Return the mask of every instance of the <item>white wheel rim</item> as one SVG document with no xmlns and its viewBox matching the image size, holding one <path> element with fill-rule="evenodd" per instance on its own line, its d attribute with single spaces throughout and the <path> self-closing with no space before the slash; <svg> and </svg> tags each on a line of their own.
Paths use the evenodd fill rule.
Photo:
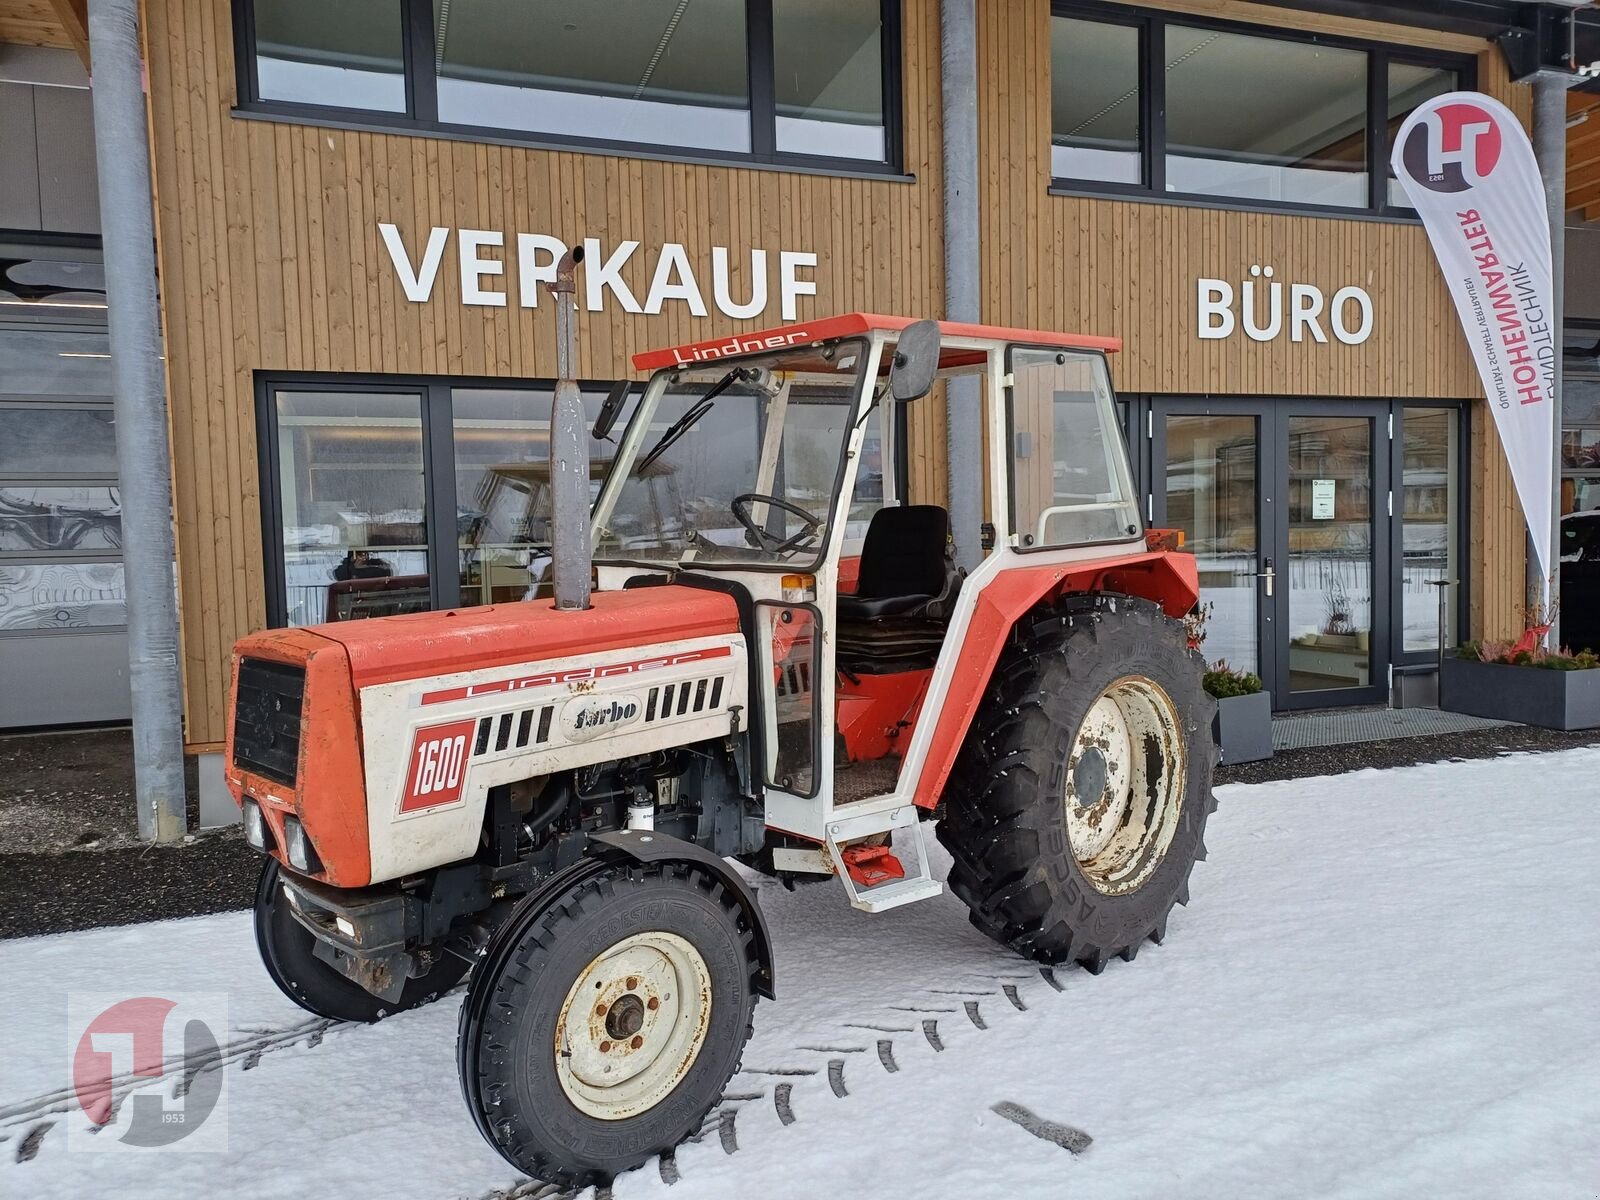
<svg viewBox="0 0 1600 1200">
<path fill-rule="evenodd" d="M 663 931 L 648 931 L 625 938 L 594 959 L 570 986 L 556 1024 L 554 1052 L 557 1075 L 566 1097 L 584 1114 L 603 1120 L 621 1120 L 644 1113 L 667 1097 L 693 1066 L 708 1034 L 712 1002 L 710 973 L 702 955 L 685 938 Z"/>
<path fill-rule="evenodd" d="M 1186 781 L 1186 743 L 1175 705 L 1158 683 L 1141 676 L 1126 676 L 1112 683 L 1093 702 L 1075 734 L 1064 776 L 1064 811 L 1069 843 L 1082 872 L 1099 892 L 1112 895 L 1125 894 L 1142 886 L 1160 865 L 1178 827 Z"/>
</svg>

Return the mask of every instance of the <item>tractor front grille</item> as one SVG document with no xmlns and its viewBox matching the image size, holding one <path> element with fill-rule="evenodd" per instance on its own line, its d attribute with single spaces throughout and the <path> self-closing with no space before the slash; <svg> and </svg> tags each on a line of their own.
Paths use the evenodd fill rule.
<svg viewBox="0 0 1600 1200">
<path fill-rule="evenodd" d="M 295 786 L 301 731 L 302 706 L 305 686 L 305 667 L 247 658 L 240 662 L 235 699 L 233 765 L 291 787 Z"/>
</svg>

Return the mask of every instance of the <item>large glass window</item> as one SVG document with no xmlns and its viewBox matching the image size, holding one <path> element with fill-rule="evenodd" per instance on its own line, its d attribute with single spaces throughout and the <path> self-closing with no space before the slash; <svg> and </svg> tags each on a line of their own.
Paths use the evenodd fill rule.
<svg viewBox="0 0 1600 1200">
<path fill-rule="evenodd" d="M 834 160 L 890 165 L 894 157 L 894 99 L 899 0 L 475 0 L 330 0 L 316 5 L 283 0 L 235 0 L 250 29 L 255 54 L 241 63 L 241 95 L 262 108 L 333 107 L 383 114 L 384 123 L 433 129 L 443 126 L 517 132 L 541 139 L 607 146 L 663 146 L 753 161 Z"/>
<path fill-rule="evenodd" d="M 772 0 L 776 149 L 781 153 L 884 161 L 887 156 L 885 129 L 882 18 L 878 6 L 858 0 Z"/>
<path fill-rule="evenodd" d="M 517 129 L 558 135 L 745 152 L 751 149 L 745 0 L 699 0 L 687 5 L 649 0 L 548 0 L 532 6 L 521 0 L 432 0 L 439 119 L 445 123 Z"/>
<path fill-rule="evenodd" d="M 1405 201 L 1391 183 L 1386 160 L 1395 128 L 1420 102 L 1444 91 L 1471 85 L 1471 60 L 1442 61 L 1436 56 L 1263 28 L 1216 25 L 1131 8 L 1114 20 L 1064 7 L 1052 17 L 1052 173 L 1059 186 L 1227 199 L 1249 205 L 1345 210 L 1403 209 Z M 1375 111 L 1370 98 L 1382 94 L 1385 107 Z"/>
<path fill-rule="evenodd" d="M 1366 90 L 1367 55 L 1361 51 L 1170 24 L 1166 30 L 1167 137 L 1166 174 L 1168 191 L 1246 199 L 1357 207 L 1367 205 Z"/>
<path fill-rule="evenodd" d="M 302 104 L 403 113 L 407 110 L 402 5 L 401 0 L 253 0 L 257 95 L 262 99 Z"/>
<path fill-rule="evenodd" d="M 1025 549 L 1129 539 L 1138 536 L 1142 527 L 1128 471 L 1117 414 L 1103 357 L 1079 352 L 1017 348 L 1011 358 L 1010 418 L 1012 429 L 1013 528 Z"/>
<path fill-rule="evenodd" d="M 1403 542 L 1402 587 L 1403 649 L 1407 652 L 1434 652 L 1440 647 L 1440 605 L 1444 605 L 1445 630 L 1454 630 L 1458 591 L 1456 510 L 1458 491 L 1458 413 L 1454 410 L 1405 407 L 1401 424 Z"/>
<path fill-rule="evenodd" d="M 278 390 L 275 395 L 286 624 L 296 626 L 427 609 L 430 605 L 422 443 L 422 396 L 414 392 Z"/>
<path fill-rule="evenodd" d="M 1052 174 L 1056 177 L 1138 185 L 1142 176 L 1141 138 L 1140 32 L 1137 26 L 1059 17 L 1051 22 L 1052 93 Z"/>
</svg>

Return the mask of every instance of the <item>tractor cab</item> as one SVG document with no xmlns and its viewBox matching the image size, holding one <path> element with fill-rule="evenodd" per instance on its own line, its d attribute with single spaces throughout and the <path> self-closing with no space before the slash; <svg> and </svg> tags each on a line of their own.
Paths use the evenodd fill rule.
<svg viewBox="0 0 1600 1200">
<path fill-rule="evenodd" d="M 1064 586 L 1076 563 L 1094 562 L 1101 587 L 1108 562 L 1165 586 L 1172 567 L 1147 551 L 1107 367 L 1116 339 L 1048 334 L 859 314 L 637 355 L 634 366 L 654 371 L 629 413 L 593 510 L 593 556 L 600 591 L 673 583 L 732 591 L 741 598 L 752 656 L 752 746 L 764 784 L 767 826 L 792 842 L 772 850 L 777 870 L 840 875 L 858 907 L 880 910 L 937 892 L 922 845 L 917 811 L 935 803 L 977 697 L 969 684 L 996 660 L 1007 629 L 995 610 L 997 582 L 1025 608 Z M 981 528 L 953 530 L 924 444 L 938 417 L 917 411 L 943 380 L 974 375 L 980 384 L 985 447 L 970 447 L 970 470 L 982 476 L 987 519 Z M 665 468 L 681 500 L 681 519 L 662 520 L 650 483 Z M 1173 586 L 1174 604 L 1187 607 L 1185 587 Z"/>
</svg>

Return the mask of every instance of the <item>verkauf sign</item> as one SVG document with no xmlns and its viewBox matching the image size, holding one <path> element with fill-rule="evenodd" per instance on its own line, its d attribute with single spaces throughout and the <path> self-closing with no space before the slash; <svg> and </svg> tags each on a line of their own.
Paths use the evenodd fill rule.
<svg viewBox="0 0 1600 1200">
<path fill-rule="evenodd" d="M 1559 361 L 1558 342 L 1552 322 L 1552 272 L 1549 222 L 1539 169 L 1526 133 L 1514 115 L 1499 102 L 1476 92 L 1454 92 L 1424 103 L 1401 125 L 1391 163 L 1411 203 L 1421 217 L 1475 357 L 1537 554 L 1541 578 L 1550 574 L 1553 454 L 1553 388 Z"/>
<path fill-rule="evenodd" d="M 596 237 L 585 238 L 581 284 L 585 310 L 598 313 L 613 304 L 630 313 L 660 314 L 668 302 L 684 304 L 695 317 L 708 316 L 707 295 L 723 315 L 736 319 L 753 319 L 766 313 L 775 293 L 783 321 L 797 320 L 797 297 L 816 295 L 815 279 L 800 275 L 817 267 L 817 255 L 811 252 L 750 250 L 747 278 L 736 297 L 729 248 L 712 246 L 708 262 L 696 266 L 682 244 L 666 243 L 653 251 L 642 251 L 638 240 L 623 240 L 608 248 Z M 453 232 L 463 305 L 506 307 L 514 294 L 520 308 L 537 308 L 541 285 L 555 281 L 556 264 L 568 247 L 562 240 L 543 233 L 517 233 L 509 238 L 502 231 L 432 227 L 423 243 L 409 248 L 396 224 L 379 223 L 379 232 L 406 298 L 417 304 L 431 300 Z M 650 282 L 640 297 L 624 277 L 624 271 L 636 258 L 648 269 Z M 516 266 L 515 293 L 508 277 L 508 263 Z"/>
</svg>

